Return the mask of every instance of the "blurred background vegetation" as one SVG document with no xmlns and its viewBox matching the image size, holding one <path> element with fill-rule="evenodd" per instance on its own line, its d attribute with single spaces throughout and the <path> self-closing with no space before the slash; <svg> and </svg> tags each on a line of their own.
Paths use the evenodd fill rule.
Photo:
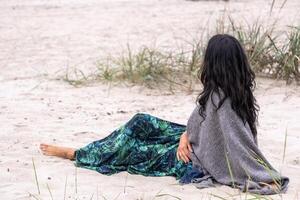
<svg viewBox="0 0 300 200">
<path fill-rule="evenodd" d="M 109 56 L 103 59 L 97 61 L 94 71 L 87 74 L 78 69 L 69 70 L 65 75 L 64 80 L 77 87 L 97 82 L 117 83 L 122 83 L 130 85 L 142 85 L 151 88 L 168 88 L 172 91 L 178 89 L 185 90 L 189 92 L 193 91 L 196 83 L 198 83 L 198 73 L 201 68 L 201 64 L 207 42 L 212 35 L 219 33 L 225 33 L 235 36 L 243 45 L 250 62 L 251 66 L 257 75 L 270 78 L 285 80 L 288 85 L 294 82 L 299 84 L 300 80 L 300 74 L 299 70 L 300 60 L 300 26 L 289 26 L 283 31 L 276 30 L 276 19 L 270 26 L 266 26 L 263 22 L 258 19 L 254 23 L 250 24 L 246 22 L 242 23 L 237 23 L 229 16 L 223 17 L 217 20 L 215 26 L 212 30 L 204 31 L 194 39 L 188 42 L 188 48 L 183 49 L 167 50 L 157 47 L 154 48 L 145 46 L 140 47 L 137 51 L 133 51 L 128 43 L 126 51 L 121 56 L 113 57 Z M 273 11 L 271 6 L 270 12 Z"/>
</svg>

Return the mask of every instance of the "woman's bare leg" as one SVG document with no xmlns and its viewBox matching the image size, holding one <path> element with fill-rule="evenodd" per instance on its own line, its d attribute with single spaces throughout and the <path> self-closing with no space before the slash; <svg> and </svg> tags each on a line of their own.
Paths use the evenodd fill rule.
<svg viewBox="0 0 300 200">
<path fill-rule="evenodd" d="M 55 156 L 67 159 L 74 160 L 75 150 L 76 149 L 65 147 L 56 146 L 52 145 L 44 144 L 40 144 L 40 148 L 42 151 L 44 155 Z"/>
</svg>

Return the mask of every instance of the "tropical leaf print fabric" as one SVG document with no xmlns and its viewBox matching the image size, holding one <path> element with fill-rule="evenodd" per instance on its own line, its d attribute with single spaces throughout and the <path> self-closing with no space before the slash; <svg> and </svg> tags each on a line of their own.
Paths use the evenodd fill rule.
<svg viewBox="0 0 300 200">
<path fill-rule="evenodd" d="M 190 161 L 187 165 L 182 161 L 177 160 L 176 153 L 181 134 L 186 130 L 186 126 L 161 119 L 148 114 L 138 113 L 124 125 L 119 128 L 103 139 L 95 141 L 80 149 L 76 150 L 75 155 L 75 163 L 78 167 L 82 167 L 98 171 L 100 173 L 109 175 L 123 171 L 126 171 L 133 174 L 140 174 L 146 176 L 173 176 L 177 179 L 181 178 L 188 169 L 192 168 L 192 164 Z"/>
</svg>

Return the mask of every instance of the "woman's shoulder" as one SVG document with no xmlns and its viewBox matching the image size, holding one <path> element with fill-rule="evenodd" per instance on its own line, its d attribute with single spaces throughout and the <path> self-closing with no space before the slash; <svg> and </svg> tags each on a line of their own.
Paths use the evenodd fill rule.
<svg viewBox="0 0 300 200">
<path fill-rule="evenodd" d="M 188 121 L 193 122 L 193 123 L 196 122 L 202 121 L 204 120 L 203 117 L 204 116 L 209 117 L 212 115 L 216 114 L 217 111 L 220 103 L 222 104 L 221 107 L 223 107 L 223 104 L 228 104 L 230 107 L 228 108 L 231 108 L 230 104 L 230 100 L 229 97 L 226 97 L 222 89 L 220 88 L 216 91 L 212 91 L 209 96 L 209 98 L 208 98 L 203 111 L 203 115 L 202 117 L 200 114 L 201 107 L 197 103 L 196 105 L 190 116 Z"/>
</svg>

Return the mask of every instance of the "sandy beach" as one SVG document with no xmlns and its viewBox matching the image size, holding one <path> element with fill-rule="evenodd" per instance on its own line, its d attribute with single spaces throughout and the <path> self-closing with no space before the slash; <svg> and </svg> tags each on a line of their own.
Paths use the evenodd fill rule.
<svg viewBox="0 0 300 200">
<path fill-rule="evenodd" d="M 44 199 L 63 199 L 66 193 L 66 199 L 141 199 L 145 200 L 152 199 L 158 194 L 168 194 L 154 199 L 176 199 L 174 196 L 184 200 L 205 199 L 219 199 L 216 195 L 231 199 L 240 199 L 239 192 L 226 186 L 200 190 L 191 185 L 180 186 L 174 177 L 146 177 L 138 175 L 130 175 L 124 172 L 110 176 L 106 176 L 93 171 L 75 167 L 72 162 L 42 155 L 38 147 L 41 142 L 79 148 L 95 140 L 101 139 L 126 122 L 137 112 L 149 113 L 168 120 L 185 124 L 195 105 L 197 91 L 191 94 L 180 92 L 173 94 L 169 91 L 153 90 L 138 86 L 128 87 L 122 85 L 112 86 L 100 83 L 85 87 L 76 88 L 61 79 L 69 68 L 77 67 L 87 71 L 93 68 L 97 60 L 108 55 L 119 55 L 129 43 L 134 50 L 143 45 L 157 45 L 167 48 L 173 48 L 185 44 L 180 42 L 184 38 L 192 38 L 209 24 L 213 24 L 218 17 L 226 12 L 230 12 L 233 17 L 253 21 L 259 17 L 267 23 L 276 18 L 280 18 L 278 24 L 279 30 L 284 30 L 287 25 L 300 25 L 300 0 L 288 0 L 285 7 L 279 11 L 282 1 L 276 1 L 272 15 L 269 14 L 271 1 L 232 1 L 228 3 L 221 1 L 202 1 L 196 2 L 180 0 L 122 0 L 108 1 L 84 0 L 51 1 L 39 0 L 2 0 L 0 6 L 0 84 L 0 200 L 17 199 L 36 199 L 31 194 L 36 195 Z M 258 78 L 255 92 L 260 108 L 258 134 L 259 146 L 272 165 L 290 179 L 289 189 L 286 194 L 270 196 L 266 198 L 292 200 L 300 198 L 300 88 L 292 84 L 287 86 L 284 81 Z M 39 184 L 40 196 L 37 187 L 32 160 L 34 160 Z M 284 151 L 285 135 L 287 134 L 285 156 Z"/>
</svg>

